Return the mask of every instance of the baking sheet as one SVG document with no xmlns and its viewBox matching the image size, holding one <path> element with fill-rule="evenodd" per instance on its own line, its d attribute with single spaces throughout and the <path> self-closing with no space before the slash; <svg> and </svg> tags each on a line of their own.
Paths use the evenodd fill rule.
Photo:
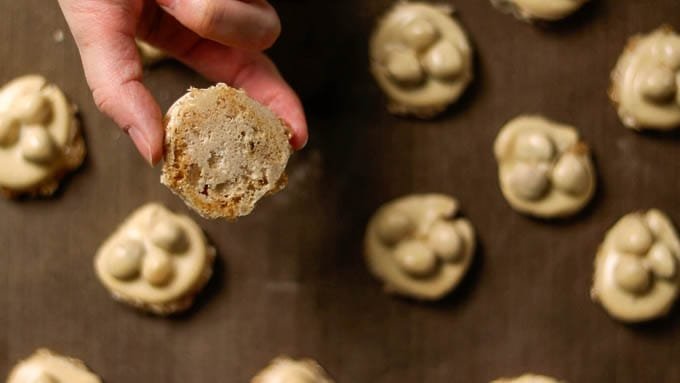
<svg viewBox="0 0 680 383">
<path fill-rule="evenodd" d="M 476 80 L 461 102 L 439 119 L 426 122 L 392 117 L 385 112 L 383 97 L 368 73 L 367 42 L 375 19 L 393 3 L 386 0 L 272 0 L 283 20 L 283 36 L 270 53 L 306 104 L 311 132 L 310 144 L 290 163 L 290 184 L 286 191 L 261 203 L 252 215 L 234 223 L 199 220 L 220 252 L 217 273 L 193 311 L 171 320 L 142 315 L 111 300 L 94 275 L 91 262 L 98 244 L 135 208 L 148 201 L 161 201 L 182 212 L 187 208 L 159 183 L 159 170 L 147 166 L 113 124 L 96 111 L 83 76 L 75 46 L 54 0 L 0 0 L 0 83 L 25 73 L 41 73 L 60 86 L 80 108 L 90 154 L 83 169 L 73 176 L 53 200 L 16 202 L 0 201 L 0 284 L 0 372 L 6 374 L 15 362 L 42 345 L 83 359 L 108 382 L 245 382 L 277 354 L 314 357 L 340 382 L 486 382 L 497 377 L 534 371 L 581 383 L 680 382 L 680 316 L 677 309 L 666 319 L 642 326 L 625 326 L 615 322 L 588 299 L 594 253 L 605 231 L 622 215 L 634 209 L 659 207 L 680 225 L 680 144 L 677 135 L 636 134 L 623 128 L 606 96 L 610 72 L 628 36 L 667 23 L 680 29 L 680 1 L 594 0 L 569 20 L 546 27 L 533 27 L 496 11 L 484 0 L 453 1 L 477 51 Z M 476 227 L 481 245 L 474 267 L 460 288 L 441 303 L 421 304 L 385 296 L 362 263 L 361 244 L 364 226 L 372 212 L 383 202 L 411 192 L 441 192 L 455 195 Z M 511 210 L 499 192 L 491 144 L 502 123 L 521 113 L 538 113 L 577 126 L 593 150 L 600 177 L 599 192 L 590 207 L 574 219 L 550 224 L 520 216 Z M 191 85 L 203 86 L 209 83 L 177 63 L 164 63 L 147 72 L 146 81 L 165 109 Z M 66 32 L 62 43 L 52 37 L 59 30 Z"/>
</svg>

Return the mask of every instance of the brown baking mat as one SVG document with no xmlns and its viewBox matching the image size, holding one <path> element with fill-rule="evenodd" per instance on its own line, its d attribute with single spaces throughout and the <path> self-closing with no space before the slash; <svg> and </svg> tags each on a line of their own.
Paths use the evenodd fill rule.
<svg viewBox="0 0 680 383">
<path fill-rule="evenodd" d="M 340 383 L 487 382 L 495 377 L 533 371 L 556 376 L 574 383 L 680 382 L 680 310 L 654 324 L 631 327 L 612 322 L 588 297 L 594 252 L 606 229 L 623 214 L 638 208 L 659 207 L 680 224 L 680 135 L 639 135 L 623 128 L 605 95 L 609 73 L 629 35 L 668 23 L 680 29 L 680 0 L 595 0 L 569 20 L 546 28 L 533 27 L 494 10 L 486 0 L 453 1 L 477 51 L 477 78 L 462 102 L 441 118 L 430 122 L 394 118 L 384 111 L 382 96 L 367 72 L 367 43 L 374 20 L 393 2 L 385 0 L 273 0 L 281 15 L 285 32 L 271 54 L 305 102 L 311 127 L 312 141 L 290 164 L 291 182 L 286 191 L 262 203 L 252 215 L 235 223 L 199 221 L 220 250 L 218 272 L 194 311 L 173 320 L 145 316 L 112 301 L 96 280 L 91 263 L 97 246 L 131 210 L 148 201 L 158 199 L 183 212 L 186 208 L 159 183 L 159 171 L 146 165 L 112 123 L 96 111 L 83 78 L 76 49 L 54 0 L 0 0 L 0 82 L 31 72 L 41 73 L 57 84 L 80 106 L 90 152 L 84 169 L 72 177 L 54 200 L 0 203 L 0 374 L 6 374 L 15 362 L 42 345 L 83 359 L 109 383 L 246 382 L 273 357 L 281 353 L 317 358 Z M 445 192 L 457 197 L 478 231 L 481 247 L 473 270 L 459 290 L 439 304 L 421 304 L 385 296 L 366 270 L 360 254 L 364 225 L 378 204 L 409 192 Z M 593 149 L 601 180 L 597 198 L 583 214 L 566 222 L 546 224 L 513 213 L 498 190 L 492 144 L 497 130 L 510 117 L 532 111 L 577 126 Z M 165 108 L 189 86 L 208 84 L 179 64 L 165 63 L 148 72 L 148 83 Z M 52 39 L 58 29 L 66 33 L 63 43 Z"/>
</svg>

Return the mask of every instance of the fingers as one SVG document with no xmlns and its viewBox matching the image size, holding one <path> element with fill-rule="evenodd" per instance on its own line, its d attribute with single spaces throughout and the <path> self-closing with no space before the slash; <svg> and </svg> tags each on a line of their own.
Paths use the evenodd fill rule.
<svg viewBox="0 0 680 383">
<path fill-rule="evenodd" d="M 279 36 L 281 28 L 280 21 L 274 9 L 264 0 L 155 0 L 163 9 L 174 17 L 182 24 L 202 37 L 219 42 L 225 45 L 242 49 L 259 51 L 269 48 Z"/>
<path fill-rule="evenodd" d="M 281 77 L 273 63 L 263 54 L 226 47 L 212 41 L 203 39 L 178 22 L 171 16 L 162 13 L 154 22 L 154 28 L 143 28 L 142 37 L 176 57 L 212 81 L 228 83 L 233 86 L 243 88 L 252 97 L 268 107 L 289 125 L 292 134 L 291 144 L 296 150 L 304 147 L 308 137 L 307 125 L 302 105 L 296 94 Z"/>
<path fill-rule="evenodd" d="M 252 97 L 268 107 L 283 120 L 287 123 L 292 133 L 291 144 L 295 150 L 305 147 L 308 137 L 307 125 L 302 105 L 297 95 L 283 79 L 272 62 L 264 54 L 239 50 L 225 47 L 211 41 L 201 40 L 189 50 L 178 55 L 178 58 L 211 80 L 225 82 L 235 87 L 242 88 Z"/>
<path fill-rule="evenodd" d="M 102 86 L 96 85 L 91 85 L 94 99 L 97 106 L 101 111 L 111 117 L 117 125 L 121 127 L 130 136 L 139 152 L 152 165 L 158 163 L 163 155 L 163 145 L 164 133 L 160 108 L 153 97 L 139 79 L 130 78 L 128 81 L 126 74 L 115 79 L 111 77 L 111 83 Z M 97 72 L 91 76 L 100 76 Z"/>
<path fill-rule="evenodd" d="M 281 77 L 272 62 L 265 56 L 251 50 L 270 46 L 278 35 L 280 27 L 277 15 L 265 0 L 155 0 L 175 16 L 158 15 L 156 29 L 147 24 L 145 36 L 153 43 L 166 50 L 213 81 L 222 81 L 246 90 L 249 95 L 267 106 L 288 124 L 292 132 L 291 145 L 296 149 L 303 147 L 307 140 L 307 126 L 302 106 L 296 94 Z M 142 83 L 142 69 L 134 39 L 140 15 L 149 8 L 135 7 L 136 2 L 122 2 L 106 0 L 59 0 L 80 50 L 86 76 L 97 106 L 129 134 L 142 155 L 152 164 L 159 162 L 163 152 L 163 131 L 160 108 Z M 200 32 L 223 43 L 244 47 L 250 51 L 226 47 L 213 41 L 202 39 L 191 30 L 193 22 Z"/>
<path fill-rule="evenodd" d="M 59 0 L 80 51 L 86 78 L 91 90 L 97 107 L 111 118 L 130 135 L 138 150 L 149 163 L 154 164 L 161 160 L 163 149 L 163 131 L 160 109 L 153 97 L 142 83 L 142 69 L 134 39 L 134 24 L 131 29 L 129 19 L 135 17 L 135 10 L 114 6 L 107 6 L 110 2 L 76 0 Z"/>
</svg>

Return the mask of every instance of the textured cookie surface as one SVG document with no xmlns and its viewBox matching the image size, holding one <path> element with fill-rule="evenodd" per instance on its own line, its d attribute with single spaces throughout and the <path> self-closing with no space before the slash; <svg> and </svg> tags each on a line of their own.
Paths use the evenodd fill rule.
<svg viewBox="0 0 680 383">
<path fill-rule="evenodd" d="M 308 359 L 296 360 L 285 357 L 280 357 L 273 360 L 270 364 L 251 380 L 251 383 L 333 383 L 324 370 L 319 364 L 312 360 Z"/>
<path fill-rule="evenodd" d="M 612 73 L 612 85 L 610 91 L 610 97 L 617 107 L 620 118 L 624 125 L 633 129 L 645 129 L 668 130 L 680 127 L 680 36 L 672 28 L 665 26 L 645 35 L 637 35 L 630 39 L 616 65 Z"/>
<path fill-rule="evenodd" d="M 515 378 L 503 378 L 495 380 L 490 383 L 560 383 L 559 381 L 553 378 L 541 375 L 529 374 L 525 374 Z"/>
<path fill-rule="evenodd" d="M 389 99 L 388 108 L 390 112 L 401 115 L 410 115 L 422 118 L 432 117 L 442 112 L 459 98 L 473 78 L 472 50 L 465 32 L 459 23 L 452 17 L 453 8 L 447 6 L 416 2 L 398 2 L 379 22 L 370 42 L 371 70 L 379 85 Z"/>
<path fill-rule="evenodd" d="M 443 297 L 458 285 L 471 265 L 475 249 L 475 232 L 470 222 L 466 218 L 457 217 L 458 209 L 458 202 L 449 196 L 437 194 L 423 194 L 402 197 L 383 205 L 370 220 L 365 234 L 365 259 L 372 274 L 384 283 L 384 287 L 387 292 L 422 300 L 435 300 Z"/>
<path fill-rule="evenodd" d="M 580 8 L 587 0 L 491 0 L 492 4 L 501 10 L 512 13 L 520 19 L 528 21 L 539 19 L 544 20 L 553 21 L 561 19 L 571 14 Z"/>
<path fill-rule="evenodd" d="M 39 349 L 33 355 L 17 364 L 12 371 L 7 379 L 7 383 L 101 383 L 101 379 L 89 370 L 82 361 L 72 358 L 60 355 L 46 349 Z"/>
<path fill-rule="evenodd" d="M 680 260 L 680 240 L 670 219 L 663 212 L 654 209 L 644 212 L 635 212 L 625 215 L 608 231 L 596 257 L 593 284 L 591 295 L 594 300 L 600 302 L 606 311 L 614 318 L 624 322 L 639 322 L 657 318 L 669 313 L 680 291 L 680 273 L 678 273 L 678 264 Z"/>
<path fill-rule="evenodd" d="M 149 203 L 136 210 L 98 249 L 95 259 L 95 270 L 99 279 L 116 299 L 146 311 L 161 315 L 165 315 L 181 311 L 189 308 L 195 297 L 208 281 L 212 273 L 212 267 L 216 251 L 208 243 L 200 227 L 189 217 L 173 213 L 160 204 Z"/>
<path fill-rule="evenodd" d="M 22 195 L 32 195 L 48 196 L 56 190 L 60 179 L 67 173 L 79 167 L 85 157 L 85 145 L 81 135 L 75 114 L 75 110 L 58 87 L 47 83 L 46 79 L 38 75 L 28 75 L 14 79 L 0 89 L 0 192 L 10 197 Z"/>
<path fill-rule="evenodd" d="M 206 218 L 235 218 L 249 214 L 258 200 L 283 188 L 286 182 L 285 169 L 292 150 L 286 125 L 268 109 L 247 96 L 244 92 L 221 83 L 206 89 L 191 89 L 171 107 L 166 116 L 165 161 L 160 181 L 184 200 L 187 205 Z"/>
<path fill-rule="evenodd" d="M 499 178 L 502 193 L 511 206 L 517 211 L 537 217 L 546 218 L 564 217 L 577 213 L 590 201 L 594 194 L 596 185 L 595 171 L 587 145 L 581 141 L 575 128 L 548 120 L 539 116 L 523 115 L 513 119 L 502 128 L 495 141 L 494 150 L 499 168 Z"/>
</svg>

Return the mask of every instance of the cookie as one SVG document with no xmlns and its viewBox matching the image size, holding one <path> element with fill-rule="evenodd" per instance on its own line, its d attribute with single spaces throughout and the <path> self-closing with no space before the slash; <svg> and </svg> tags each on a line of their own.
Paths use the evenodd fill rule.
<svg viewBox="0 0 680 383">
<path fill-rule="evenodd" d="M 250 383 L 334 383 L 324 370 L 317 362 L 309 359 L 296 360 L 285 357 L 280 357 L 275 359 L 264 369 L 255 376 Z"/>
<path fill-rule="evenodd" d="M 680 242 L 675 229 L 669 218 L 661 211 L 654 209 L 645 212 L 641 211 L 628 214 L 621 218 L 607 233 L 598 251 L 595 262 L 595 269 L 591 294 L 593 300 L 600 303 L 613 318 L 625 322 L 640 322 L 655 319 L 668 313 L 676 300 L 680 284 L 680 275 L 678 271 L 678 262 L 680 258 Z"/>
<path fill-rule="evenodd" d="M 82 361 L 72 358 L 63 356 L 46 349 L 38 349 L 33 355 L 17 364 L 10 373 L 6 383 L 102 383 L 101 379 L 87 368 Z"/>
<path fill-rule="evenodd" d="M 32 196 L 49 196 L 56 191 L 63 176 L 79 167 L 82 163 L 86 154 L 85 144 L 81 134 L 74 106 L 68 102 L 62 91 L 54 85 L 47 83 L 46 79 L 38 75 L 28 75 L 14 79 L 0 89 L 0 193 L 7 197 Z"/>
<path fill-rule="evenodd" d="M 446 6 L 415 2 L 400 2 L 379 21 L 370 43 L 371 70 L 380 87 L 388 97 L 388 110 L 394 114 L 430 118 L 442 112 L 459 98 L 473 78 L 473 52 L 465 32 L 458 22 L 452 18 L 453 8 Z"/>
<path fill-rule="evenodd" d="M 144 66 L 151 66 L 161 61 L 165 60 L 169 58 L 168 54 L 162 50 L 144 41 L 139 39 L 135 39 L 136 44 L 140 55 L 140 57 Z"/>
<path fill-rule="evenodd" d="M 494 151 L 498 166 L 501 191 L 512 208 L 522 213 L 542 218 L 564 217 L 577 213 L 593 198 L 596 186 L 596 177 L 588 146 L 581 141 L 575 128 L 548 120 L 539 116 L 524 115 L 509 121 L 500 131 L 495 141 Z"/>
<path fill-rule="evenodd" d="M 475 232 L 470 222 L 466 219 L 457 217 L 458 203 L 455 199 L 445 195 L 435 194 L 422 194 L 403 197 L 383 205 L 370 220 L 365 234 L 364 247 L 365 260 L 372 274 L 384 283 L 385 291 L 420 300 L 438 300 L 454 289 L 461 281 L 471 265 L 475 250 Z"/>
<path fill-rule="evenodd" d="M 532 374 L 525 374 L 518 377 L 512 378 L 501 378 L 493 381 L 490 383 L 565 383 L 552 378 L 547 376 Z"/>
<path fill-rule="evenodd" d="M 492 4 L 501 11 L 515 15 L 518 19 L 526 21 L 540 20 L 553 21 L 559 20 L 565 18 L 579 9 L 588 1 L 586 0 L 491 0 Z"/>
<path fill-rule="evenodd" d="M 616 107 L 622 123 L 627 127 L 638 130 L 643 129 L 649 129 L 665 131 L 680 127 L 680 36 L 670 27 L 664 26 L 646 35 L 637 35 L 629 40 L 611 75 L 612 83 L 609 94 L 611 99 Z"/>
<path fill-rule="evenodd" d="M 150 203 L 141 207 L 131 214 L 113 234 L 98 249 L 95 259 L 95 271 L 102 284 L 110 291 L 114 298 L 137 308 L 159 315 L 167 315 L 188 309 L 196 296 L 209 280 L 215 256 L 215 249 L 209 245 L 201 228 L 189 217 L 173 213 L 158 203 Z"/>
<path fill-rule="evenodd" d="M 183 199 L 186 204 L 205 218 L 225 218 L 232 219 L 249 214 L 261 198 L 279 191 L 285 186 L 287 180 L 285 169 L 292 150 L 289 140 L 290 134 L 286 124 L 267 108 L 247 96 L 245 92 L 229 87 L 223 83 L 204 89 L 192 89 L 171 106 L 165 119 L 165 160 L 162 171 L 161 182 Z"/>
</svg>

